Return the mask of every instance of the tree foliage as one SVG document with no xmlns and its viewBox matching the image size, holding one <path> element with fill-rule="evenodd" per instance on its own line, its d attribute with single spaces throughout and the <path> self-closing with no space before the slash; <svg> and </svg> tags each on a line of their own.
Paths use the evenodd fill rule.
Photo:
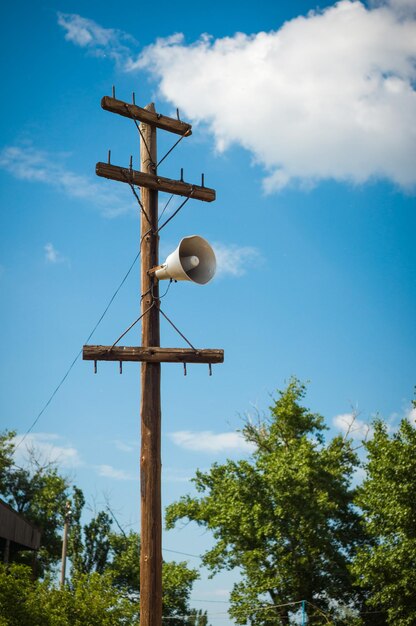
<svg viewBox="0 0 416 626">
<path fill-rule="evenodd" d="M 69 483 L 68 479 L 60 475 L 55 465 L 46 461 L 42 462 L 32 450 L 28 467 L 16 467 L 13 462 L 13 454 L 14 450 L 13 439 L 14 433 L 9 431 L 3 434 L 0 440 L 0 496 L 13 508 L 26 519 L 40 529 L 42 534 L 42 546 L 37 554 L 35 566 L 39 575 L 47 571 L 60 559 L 62 530 L 64 519 L 65 504 L 69 495 Z M 22 563 L 32 562 L 32 555 L 25 552 L 20 552 L 17 557 Z"/>
<path fill-rule="evenodd" d="M 43 580 L 34 580 L 30 568 L 23 565 L 13 564 L 7 568 L 0 564 L 0 626 L 129 626 L 138 622 L 138 607 L 118 594 L 110 573 L 77 574 L 72 580 L 70 586 L 59 590 L 48 577 Z"/>
<path fill-rule="evenodd" d="M 238 624 L 257 626 L 281 626 L 299 622 L 300 600 L 304 601 L 310 625 L 357 626 L 416 626 L 416 427 L 405 419 L 393 434 L 381 420 L 375 421 L 373 438 L 365 443 L 364 482 L 355 490 L 351 483 L 359 463 L 348 437 L 339 436 L 326 440 L 324 419 L 303 406 L 305 387 L 294 378 L 272 403 L 269 416 L 254 422 L 247 420 L 241 433 L 253 447 L 252 457 L 213 465 L 208 472 L 197 471 L 194 480 L 198 495 L 183 497 L 167 509 L 166 521 L 169 528 L 186 518 L 213 532 L 214 545 L 202 558 L 213 575 L 221 570 L 238 568 L 242 576 L 232 589 L 230 615 Z M 70 485 L 53 464 L 40 462 L 34 454 L 28 467 L 16 467 L 13 462 L 13 431 L 0 434 L 0 496 L 42 530 L 42 549 L 37 559 L 36 577 L 26 565 L 28 553 L 19 553 L 10 567 L 0 566 L 0 626 L 108 626 L 138 624 L 140 599 L 140 536 L 135 532 L 124 533 L 108 506 L 83 522 L 85 499 L 81 490 Z M 190 592 L 198 573 L 185 563 L 165 562 L 163 566 L 163 614 L 171 626 L 208 626 L 207 613 L 190 608 Z M 59 562 L 66 501 L 70 499 L 72 512 L 68 550 L 70 560 L 69 577 L 64 589 L 57 588 L 54 566 Z"/>
<path fill-rule="evenodd" d="M 189 614 L 188 618 L 185 622 L 185 626 L 208 626 L 208 616 L 206 611 L 192 609 Z"/>
<path fill-rule="evenodd" d="M 333 601 L 349 603 L 353 596 L 349 562 L 353 549 L 362 540 L 358 514 L 353 505 L 352 474 L 358 462 L 349 442 L 337 437 L 325 444 L 323 418 L 300 405 L 305 393 L 305 387 L 293 378 L 270 408 L 270 418 L 254 424 L 248 421 L 243 430 L 244 438 L 256 446 L 251 460 L 228 461 L 224 464 L 214 464 L 209 472 L 198 471 L 194 480 L 199 496 L 195 497 L 186 496 L 168 508 L 166 518 L 169 529 L 185 517 L 212 531 L 215 541 L 214 547 L 204 555 L 203 562 L 214 573 L 222 569 L 241 568 L 241 581 L 235 585 L 231 597 L 231 616 L 240 624 L 252 623 L 258 625 L 287 624 L 289 616 L 288 602 L 307 600 L 319 610 L 313 623 L 325 623 L 324 613 L 333 613 Z"/>
<path fill-rule="evenodd" d="M 81 494 L 77 493 L 71 527 L 69 544 L 72 563 L 75 571 L 79 574 L 88 575 L 94 573 L 111 575 L 112 583 L 122 596 L 127 598 L 138 606 L 140 599 L 140 535 L 135 532 L 114 532 L 112 528 L 112 519 L 107 512 L 99 511 L 89 522 L 82 527 L 80 520 L 83 501 Z M 185 562 L 163 562 L 162 566 L 163 608 L 163 617 L 169 620 L 170 626 L 183 626 L 183 619 L 189 612 L 189 598 L 193 583 L 198 577 L 198 571 L 189 568 Z"/>
<path fill-rule="evenodd" d="M 32 562 L 34 553 L 22 551 L 13 556 L 15 562 L 8 570 L 2 569 L 3 595 L 0 594 L 0 625 L 23 626 L 51 625 L 55 626 L 128 624 L 137 623 L 140 603 L 140 536 L 134 532 L 114 531 L 110 510 L 98 510 L 86 524 L 81 521 L 86 501 L 81 490 L 75 486 L 70 491 L 68 479 L 60 475 L 56 467 L 50 463 L 40 463 L 35 454 L 31 454 L 29 466 L 23 468 L 13 465 L 13 432 L 7 432 L 0 437 L 0 494 L 9 504 L 42 530 L 42 547 L 37 556 L 35 572 L 37 577 L 45 577 L 44 581 L 34 580 L 32 570 L 23 565 Z M 190 614 L 189 599 L 192 586 L 198 575 L 196 570 L 188 568 L 186 563 L 164 562 L 163 567 L 163 614 L 172 626 L 184 626 L 184 616 Z M 70 560 L 68 584 L 64 590 L 57 589 L 54 568 L 61 560 L 62 536 L 65 513 L 65 503 L 71 501 L 71 520 L 68 547 L 68 555 Z M 204 626 L 204 615 L 196 619 L 197 626 Z M 12 606 L 19 596 L 19 607 Z"/>
<path fill-rule="evenodd" d="M 7 480 L 10 470 L 13 465 L 13 454 L 14 450 L 13 439 L 16 433 L 13 431 L 6 431 L 0 434 L 0 493 L 4 493 L 5 489 L 5 484 Z"/>
<path fill-rule="evenodd" d="M 378 623 L 382 624 L 385 617 L 389 626 L 414 626 L 416 621 L 416 428 L 406 420 L 402 421 L 397 432 L 390 435 L 385 424 L 379 420 L 375 423 L 374 436 L 366 445 L 368 456 L 366 467 L 366 477 L 358 493 L 357 501 L 364 513 L 363 521 L 370 542 L 361 548 L 354 563 L 354 571 L 361 586 L 367 590 L 369 606 L 375 611 L 380 611 Z"/>
</svg>

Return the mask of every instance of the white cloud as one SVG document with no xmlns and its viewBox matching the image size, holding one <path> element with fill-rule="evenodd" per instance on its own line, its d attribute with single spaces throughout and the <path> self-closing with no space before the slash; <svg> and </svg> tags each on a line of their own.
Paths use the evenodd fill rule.
<svg viewBox="0 0 416 626">
<path fill-rule="evenodd" d="M 64 263 L 68 263 L 68 259 L 61 254 L 53 245 L 54 244 L 50 243 L 45 244 L 44 249 L 45 255 L 45 259 L 48 263 L 55 264 Z"/>
<path fill-rule="evenodd" d="M 416 183 L 416 92 L 416 21 L 408 7 L 415 4 L 404 0 L 393 0 L 387 5 L 368 8 L 360 1 L 342 0 L 329 8 L 290 20 L 278 30 L 248 35 L 242 33 L 216 40 L 204 35 L 195 43 L 187 45 L 181 35 L 159 40 L 144 49 L 136 61 L 128 64 L 128 70 L 147 69 L 158 81 L 160 95 L 175 106 L 190 120 L 207 123 L 215 138 L 217 149 L 223 150 L 233 143 L 241 145 L 252 153 L 256 162 L 262 164 L 267 173 L 264 183 L 265 192 L 274 192 L 291 183 L 313 184 L 320 180 L 330 179 L 360 183 L 379 178 L 385 178 L 404 188 L 413 189 Z"/>
<path fill-rule="evenodd" d="M 129 58 L 130 50 L 130 46 L 135 43 L 134 38 L 120 30 L 111 28 L 104 28 L 92 20 L 76 14 L 69 14 L 58 12 L 58 24 L 65 30 L 65 39 L 80 47 L 85 48 L 91 53 L 96 56 L 113 58 L 117 63 L 124 63 Z"/>
<path fill-rule="evenodd" d="M 115 59 L 122 69 L 129 71 L 147 69 L 158 80 L 160 95 L 182 111 L 191 121 L 207 123 L 221 152 L 234 142 L 249 150 L 266 171 L 263 187 L 268 194 L 295 182 L 307 187 L 326 179 L 359 183 L 383 177 L 412 192 L 416 184 L 416 171 L 413 165 L 416 158 L 416 5 L 415 0 L 373 0 L 370 7 L 357 0 L 342 0 L 332 6 L 288 21 L 278 30 L 247 35 L 242 33 L 216 40 L 204 34 L 196 43 L 187 45 L 181 33 L 157 40 L 134 59 L 133 38 L 121 31 L 103 27 L 93 21 L 74 14 L 58 13 L 58 23 L 65 29 L 65 39 L 97 55 Z"/>
<path fill-rule="evenodd" d="M 36 149 L 31 146 L 15 146 L 4 147 L 0 152 L 0 167 L 13 175 L 16 179 L 32 182 L 40 182 L 53 187 L 71 197 L 87 201 L 99 209 L 102 214 L 107 217 L 114 217 L 132 210 L 134 199 L 128 202 L 110 188 L 107 180 L 100 183 L 93 182 L 90 178 L 73 172 L 66 168 L 60 161 L 60 155 L 50 154 Z"/>
<path fill-rule="evenodd" d="M 367 438 L 371 434 L 372 430 L 370 426 L 361 420 L 358 419 L 354 413 L 347 413 L 343 414 L 340 414 L 334 417 L 332 421 L 334 426 L 353 439 L 360 440 Z"/>
<path fill-rule="evenodd" d="M 30 433 L 27 435 L 18 435 L 12 439 L 15 446 L 19 446 L 15 453 L 15 462 L 18 464 L 25 464 L 31 454 L 42 463 L 53 463 L 65 468 L 74 468 L 83 465 L 82 461 L 77 450 L 70 445 L 62 441 L 62 437 L 56 434 L 50 433 Z"/>
<path fill-rule="evenodd" d="M 215 252 L 217 263 L 217 276 L 230 275 L 235 277 L 244 275 L 247 269 L 257 263 L 261 263 L 262 259 L 260 253 L 256 248 L 248 246 L 240 246 L 233 244 L 226 244 L 215 242 L 213 246 Z"/>
<path fill-rule="evenodd" d="M 396 12 L 405 17 L 416 13 L 416 4 L 415 0 L 370 0 L 370 4 L 374 6 L 388 6 Z"/>
<path fill-rule="evenodd" d="M 409 409 L 406 415 L 406 419 L 414 426 L 416 427 L 416 407 L 414 407 Z"/>
<path fill-rule="evenodd" d="M 117 469 L 110 465 L 106 464 L 103 464 L 95 466 L 99 476 L 100 476 L 117 480 L 135 480 L 139 477 L 120 469 Z"/>
<path fill-rule="evenodd" d="M 172 441 L 177 445 L 185 449 L 197 452 L 209 452 L 213 453 L 230 452 L 253 452 L 254 446 L 246 441 L 240 433 L 236 432 L 227 432 L 215 434 L 211 431 L 177 431 L 170 434 Z"/>
</svg>

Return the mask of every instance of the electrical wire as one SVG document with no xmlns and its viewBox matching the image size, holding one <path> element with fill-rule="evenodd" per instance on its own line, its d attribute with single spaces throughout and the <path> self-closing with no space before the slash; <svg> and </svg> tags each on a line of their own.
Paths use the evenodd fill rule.
<svg viewBox="0 0 416 626">
<path fill-rule="evenodd" d="M 190 195 L 185 198 L 185 199 L 169 218 L 159 227 L 157 229 L 154 234 L 156 235 L 173 219 L 188 201 L 192 196 L 194 192 L 194 188 L 193 186 Z"/>
<path fill-rule="evenodd" d="M 177 554 L 190 557 L 195 558 L 201 559 L 202 557 L 200 555 L 196 555 L 175 550 L 169 549 L 162 547 L 162 549 L 164 552 L 168 552 Z"/>
<path fill-rule="evenodd" d="M 132 115 L 130 110 L 130 106 L 126 103 L 125 102 L 125 106 L 139 133 L 145 147 L 148 154 L 149 160 L 151 165 L 154 170 L 156 170 L 156 165 L 153 160 L 148 145 L 144 136 L 137 121 Z"/>
<path fill-rule="evenodd" d="M 62 386 L 72 370 L 82 353 L 82 347 L 73 360 L 62 378 L 30 426 L 20 441 L 15 445 L 15 450 L 17 450 L 31 432 Z M 84 343 L 84 345 L 87 344 L 101 323 L 117 295 L 124 284 L 136 263 L 141 253 L 141 248 L 140 248 L 129 268 L 115 291 L 109 301 L 103 312 L 90 333 Z"/>
<path fill-rule="evenodd" d="M 167 294 L 168 293 L 173 282 L 174 282 L 172 278 L 171 280 L 170 278 L 169 283 L 165 291 L 162 295 L 159 296 L 159 300 L 163 299 Z M 153 293 L 152 294 L 153 296 Z"/>
<path fill-rule="evenodd" d="M 110 352 L 116 345 L 133 327 L 151 310 L 155 304 L 153 301 L 152 304 L 125 330 L 111 346 L 106 352 Z"/>
<path fill-rule="evenodd" d="M 143 204 L 140 199 L 134 187 L 133 183 L 132 183 L 128 180 L 126 175 L 124 171 L 123 172 L 124 177 L 125 175 L 126 181 L 129 185 L 140 207 L 140 208 L 144 215 L 151 229 L 152 225 L 149 218 L 147 213 L 144 208 Z"/>
<path fill-rule="evenodd" d="M 166 203 L 158 218 L 158 222 L 160 221 L 167 208 L 174 196 L 174 194 L 172 194 Z"/>
<path fill-rule="evenodd" d="M 183 139 L 191 134 L 188 129 L 183 135 L 182 135 L 157 163 L 156 168 L 160 167 L 159 166 L 169 155 L 177 146 Z"/>
<path fill-rule="evenodd" d="M 185 341 L 191 348 L 193 350 L 196 352 L 198 351 L 186 337 L 177 327 L 170 319 L 161 309 L 159 304 L 158 308 L 163 317 L 165 318 L 174 329 Z"/>
<path fill-rule="evenodd" d="M 172 616 L 162 616 L 162 621 L 166 620 L 175 619 L 181 619 L 185 620 L 193 614 L 189 613 L 187 614 L 178 615 Z M 270 608 L 277 609 L 290 606 L 298 605 L 302 603 L 302 601 L 295 601 L 271 606 Z M 190 598 L 190 602 L 203 603 L 224 603 L 231 604 L 227 601 L 215 600 L 202 600 L 198 599 Z M 228 610 L 227 612 L 220 611 L 222 612 L 210 612 L 208 616 L 214 615 L 217 616 L 229 616 Z M 259 607 L 263 609 L 264 605 L 258 604 L 254 604 L 250 607 Z"/>
<path fill-rule="evenodd" d="M 49 406 L 69 375 L 82 353 L 82 347 L 71 363 L 56 387 L 20 441 L 16 444 L 15 449 L 18 449 L 36 425 L 43 414 Z M 83 344 L 87 344 L 97 329 L 130 273 L 138 259 L 141 252 L 141 245 L 145 235 L 141 238 L 140 249 L 124 277 L 114 293 L 99 319 Z M 165 222 L 158 228 L 154 234 L 157 235 L 177 214 L 192 196 L 194 192 L 194 188 L 192 188 L 191 193 Z M 137 121 L 132 117 L 134 122 L 147 151 L 151 164 L 156 171 L 157 166 L 153 161 L 148 145 Z M 150 225 L 150 221 L 141 201 L 137 194 L 133 184 L 126 179 L 140 207 Z M 159 164 L 169 155 L 189 132 L 187 131 L 172 147 L 159 162 Z M 173 324 L 161 310 L 162 314 L 193 349 L 192 345 Z M 159 221 L 170 202 L 173 196 L 171 196 L 162 211 L 158 221 Z M 130 113 L 130 107 L 126 104 L 127 111 Z M 170 284 L 169 285 L 163 297 L 167 294 Z M 133 325 L 142 318 L 141 316 Z"/>
</svg>

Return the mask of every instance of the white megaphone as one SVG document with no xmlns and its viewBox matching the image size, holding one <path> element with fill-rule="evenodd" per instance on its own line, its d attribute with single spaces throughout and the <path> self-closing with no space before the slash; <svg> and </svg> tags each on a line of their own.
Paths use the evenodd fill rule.
<svg viewBox="0 0 416 626">
<path fill-rule="evenodd" d="M 157 279 L 160 280 L 170 279 L 180 281 L 185 280 L 192 281 L 199 284 L 206 284 L 212 279 L 216 271 L 216 260 L 214 252 L 209 243 L 204 238 L 194 235 L 183 238 L 174 252 L 169 255 L 164 263 L 154 272 Z"/>
</svg>

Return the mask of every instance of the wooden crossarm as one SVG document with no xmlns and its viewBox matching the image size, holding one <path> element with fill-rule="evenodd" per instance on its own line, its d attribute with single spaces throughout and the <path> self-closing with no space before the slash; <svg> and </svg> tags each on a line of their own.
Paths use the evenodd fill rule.
<svg viewBox="0 0 416 626">
<path fill-rule="evenodd" d="M 134 119 L 173 133 L 187 136 L 192 134 L 191 125 L 182 121 L 159 114 L 137 106 L 108 96 L 104 96 L 101 101 L 101 105 L 103 109 L 129 118 Z"/>
<path fill-rule="evenodd" d="M 146 347 L 112 346 L 90 345 L 83 345 L 83 360 L 106 361 L 128 361 L 160 363 L 164 362 L 177 363 L 205 363 L 210 364 L 222 363 L 224 360 L 224 351 L 220 349 L 204 349 L 198 350 L 174 348 Z"/>
<path fill-rule="evenodd" d="M 214 189 L 191 184 L 154 175 L 127 168 L 117 166 L 102 162 L 96 163 L 96 174 L 101 177 L 135 185 L 157 191 L 167 192 L 166 193 L 184 196 L 190 196 L 191 198 L 208 202 L 214 201 L 216 197 L 216 193 Z"/>
</svg>

